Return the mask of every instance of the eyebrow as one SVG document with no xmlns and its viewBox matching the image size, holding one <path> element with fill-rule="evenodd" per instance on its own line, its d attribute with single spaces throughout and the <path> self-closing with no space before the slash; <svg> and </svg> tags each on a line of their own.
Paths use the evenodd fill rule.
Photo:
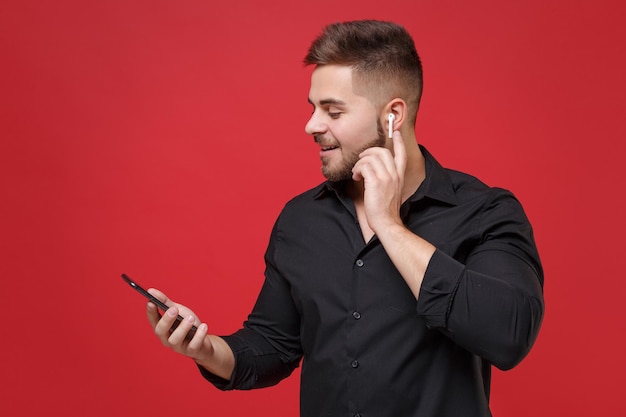
<svg viewBox="0 0 626 417">
<path fill-rule="evenodd" d="M 327 99 L 320 100 L 319 105 L 323 106 L 326 105 L 343 105 L 347 104 L 343 101 L 338 99 L 329 98 Z M 313 101 L 309 98 L 307 100 L 310 104 L 314 105 Z"/>
</svg>

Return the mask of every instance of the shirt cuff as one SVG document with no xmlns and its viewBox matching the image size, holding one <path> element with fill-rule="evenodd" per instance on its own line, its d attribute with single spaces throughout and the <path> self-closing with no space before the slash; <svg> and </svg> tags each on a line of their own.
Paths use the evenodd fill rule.
<svg viewBox="0 0 626 417">
<path fill-rule="evenodd" d="M 417 312 L 424 320 L 428 328 L 445 328 L 453 299 L 465 269 L 464 265 L 446 254 L 437 248 L 431 259 L 428 266 L 421 286 L 417 304 Z"/>
<path fill-rule="evenodd" d="M 237 389 L 236 383 L 237 379 L 237 367 L 236 365 L 230 380 L 222 378 L 210 372 L 203 367 L 198 365 L 201 375 L 209 382 L 219 389 L 225 391 Z M 230 336 L 220 336 L 230 347 L 234 354 L 236 363 L 237 361 L 237 354 L 247 348 L 247 343 L 235 334 Z"/>
</svg>

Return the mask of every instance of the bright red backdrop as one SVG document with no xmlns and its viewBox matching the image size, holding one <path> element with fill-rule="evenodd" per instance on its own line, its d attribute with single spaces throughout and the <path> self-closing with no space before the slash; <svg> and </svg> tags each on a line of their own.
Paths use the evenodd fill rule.
<svg viewBox="0 0 626 417">
<path fill-rule="evenodd" d="M 488 183 L 512 189 L 523 202 L 532 221 L 545 267 L 547 311 L 542 331 L 531 355 L 513 371 L 494 373 L 492 404 L 495 416 L 623 416 L 625 330 L 623 261 L 624 205 L 622 198 L 625 127 L 625 7 L 621 1 L 419 1 L 269 2 L 156 1 L 2 0 L 0 10 L 0 153 L 1 193 L 0 266 L 2 311 L 0 416 L 66 415 L 201 416 L 242 415 L 291 416 L 298 414 L 297 375 L 274 388 L 251 392 L 220 393 L 201 379 L 193 364 L 161 347 L 145 321 L 143 300 L 118 278 L 124 271 L 145 285 L 158 287 L 193 308 L 218 334 L 235 330 L 248 313 L 262 282 L 262 257 L 274 219 L 287 199 L 321 181 L 316 147 L 302 129 L 311 109 L 306 101 L 310 71 L 300 65 L 306 49 L 323 25 L 334 21 L 371 18 L 399 21 L 413 34 L 424 62 L 426 85 L 418 129 L 419 139 L 444 165 L 474 173 Z"/>
</svg>

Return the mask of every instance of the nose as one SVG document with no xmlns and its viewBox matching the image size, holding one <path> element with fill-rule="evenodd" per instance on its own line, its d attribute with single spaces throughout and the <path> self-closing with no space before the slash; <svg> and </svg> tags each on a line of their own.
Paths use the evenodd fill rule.
<svg viewBox="0 0 626 417">
<path fill-rule="evenodd" d="M 309 135 L 315 136 L 326 132 L 327 128 L 326 124 L 321 121 L 317 111 L 314 111 L 310 118 L 305 126 L 305 132 Z"/>
</svg>

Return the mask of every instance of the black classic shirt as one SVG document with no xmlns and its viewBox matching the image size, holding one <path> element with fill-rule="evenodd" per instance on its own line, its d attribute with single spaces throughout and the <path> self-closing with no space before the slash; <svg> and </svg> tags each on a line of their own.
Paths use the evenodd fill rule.
<svg viewBox="0 0 626 417">
<path fill-rule="evenodd" d="M 345 184 L 327 182 L 287 202 L 274 227 L 266 254 L 265 282 L 254 308 L 243 328 L 225 339 L 237 358 L 231 381 L 223 380 L 201 369 L 203 375 L 221 389 L 250 389 L 273 385 L 290 374 L 302 360 L 301 387 L 301 417 L 430 417 L 489 416 L 490 365 L 503 369 L 512 368 L 527 354 L 537 335 L 543 315 L 543 274 L 529 222 L 516 198 L 506 190 L 489 187 L 469 175 L 445 169 L 422 147 L 426 162 L 426 178 L 413 196 L 402 205 L 401 213 L 405 226 L 437 247 L 428 266 L 418 299 L 413 295 L 376 237 L 365 243 L 352 202 L 344 190 Z"/>
</svg>

